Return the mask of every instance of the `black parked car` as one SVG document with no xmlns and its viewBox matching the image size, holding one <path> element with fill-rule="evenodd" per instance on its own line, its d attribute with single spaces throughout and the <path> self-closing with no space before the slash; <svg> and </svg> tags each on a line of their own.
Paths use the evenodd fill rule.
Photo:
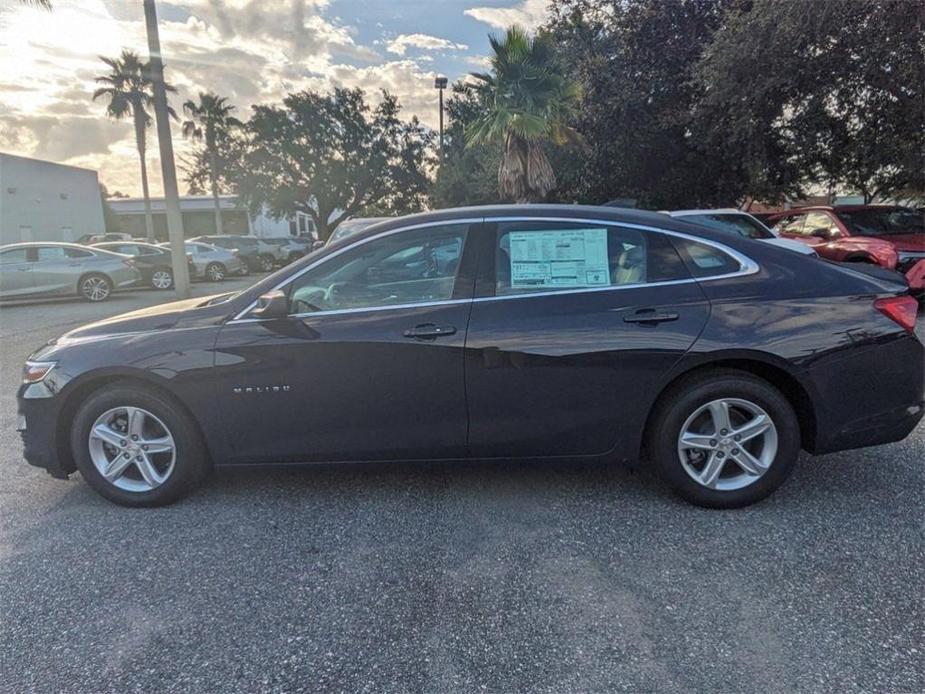
<svg viewBox="0 0 925 694">
<path fill-rule="evenodd" d="M 923 416 L 923 346 L 913 333 L 916 305 L 904 285 L 755 241 L 647 212 L 591 207 L 530 205 L 450 210 L 390 220 L 334 244 L 240 292 L 153 307 L 73 330 L 30 356 L 18 398 L 26 460 L 60 478 L 78 470 L 97 491 L 121 505 L 154 505 L 170 502 L 190 490 L 212 465 L 315 461 L 531 458 L 649 459 L 674 490 L 693 503 L 714 507 L 744 506 L 768 495 L 789 476 L 800 449 L 821 453 L 901 440 Z"/>
<path fill-rule="evenodd" d="M 132 241 L 108 241 L 91 244 L 95 247 L 132 256 L 136 268 L 142 275 L 140 284 L 162 290 L 171 289 L 174 283 L 171 252 L 167 248 L 147 243 Z M 187 260 L 191 278 L 195 275 L 195 270 L 190 259 Z"/>
</svg>

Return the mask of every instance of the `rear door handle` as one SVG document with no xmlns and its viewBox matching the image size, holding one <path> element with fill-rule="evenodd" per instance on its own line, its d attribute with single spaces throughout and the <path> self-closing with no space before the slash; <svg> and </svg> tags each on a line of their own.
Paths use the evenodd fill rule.
<svg viewBox="0 0 925 694">
<path fill-rule="evenodd" d="M 678 320 L 679 314 L 675 312 L 658 310 L 650 308 L 640 309 L 629 315 L 624 316 L 623 320 L 627 323 L 658 324 L 656 323 Z"/>
<path fill-rule="evenodd" d="M 409 338 L 430 339 L 434 339 L 439 337 L 452 335 L 456 333 L 456 328 L 453 326 L 438 326 L 434 324 L 421 324 L 404 331 L 404 336 Z"/>
</svg>

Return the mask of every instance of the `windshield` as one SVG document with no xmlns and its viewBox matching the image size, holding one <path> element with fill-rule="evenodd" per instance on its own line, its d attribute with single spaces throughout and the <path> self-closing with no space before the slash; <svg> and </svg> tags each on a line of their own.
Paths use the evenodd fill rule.
<svg viewBox="0 0 925 694">
<path fill-rule="evenodd" d="M 846 224 L 853 235 L 874 236 L 892 234 L 908 234 L 925 232 L 925 222 L 923 222 L 923 214 L 908 208 L 870 208 L 846 211 L 836 210 L 837 216 Z"/>
<path fill-rule="evenodd" d="M 681 219 L 702 225 L 712 229 L 735 233 L 746 238 L 757 239 L 765 239 L 774 238 L 774 234 L 755 219 L 745 214 L 718 214 L 707 214 L 685 215 Z"/>
</svg>

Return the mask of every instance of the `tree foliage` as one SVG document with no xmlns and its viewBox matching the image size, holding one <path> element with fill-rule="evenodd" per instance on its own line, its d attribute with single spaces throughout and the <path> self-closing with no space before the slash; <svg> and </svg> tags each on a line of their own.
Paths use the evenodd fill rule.
<svg viewBox="0 0 925 694">
<path fill-rule="evenodd" d="M 829 189 L 863 194 L 865 201 L 910 190 L 925 191 L 925 5 L 899 0 L 756 0 L 732 5 L 696 71 L 696 84 L 702 96 L 698 116 L 699 128 L 711 146 L 726 146 L 743 165 L 742 172 L 749 180 L 749 189 L 759 193 L 775 182 L 764 179 L 769 157 L 787 157 L 790 176 L 800 184 L 821 183 Z"/>
<path fill-rule="evenodd" d="M 547 140 L 559 145 L 578 138 L 575 132 L 567 123 L 569 111 L 578 98 L 577 84 L 565 76 L 555 57 L 551 37 L 543 31 L 532 38 L 520 27 L 512 26 L 500 37 L 490 36 L 489 41 L 492 49 L 490 73 L 473 73 L 475 91 L 483 108 L 466 129 L 466 137 L 472 145 L 503 143 L 498 171 L 499 192 L 504 197 L 519 202 L 542 201 L 556 186 L 556 177 L 542 144 Z"/>
<path fill-rule="evenodd" d="M 402 214 L 423 209 L 429 184 L 426 172 L 429 163 L 432 134 L 415 119 L 405 123 L 399 119 L 400 107 L 395 97 L 385 92 L 375 108 L 368 105 L 361 90 L 339 88 L 329 95 L 306 91 L 288 95 L 281 106 L 256 105 L 247 125 L 243 152 L 233 173 L 239 193 L 253 211 L 265 204 L 273 214 L 282 216 L 301 211 L 311 216 L 322 239 L 326 239 L 341 221 L 371 208 L 393 214 Z"/>
</svg>

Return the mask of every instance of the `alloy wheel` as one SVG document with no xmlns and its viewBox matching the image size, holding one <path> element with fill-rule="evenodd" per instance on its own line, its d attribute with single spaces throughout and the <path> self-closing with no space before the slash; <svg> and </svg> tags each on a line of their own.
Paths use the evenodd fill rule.
<svg viewBox="0 0 925 694">
<path fill-rule="evenodd" d="M 698 408 L 684 423 L 679 434 L 677 449 L 682 466 L 687 474 L 699 484 L 707 488 L 723 491 L 735 490 L 749 486 L 765 474 L 774 461 L 778 447 L 778 434 L 776 425 L 765 410 L 751 401 L 737 398 L 722 398 L 710 402 Z"/>
<path fill-rule="evenodd" d="M 166 270 L 156 270 L 152 275 L 152 286 L 157 289 L 168 289 L 172 286 L 173 282 L 172 274 Z"/>
<path fill-rule="evenodd" d="M 265 256 L 261 256 L 260 261 L 260 267 L 263 272 L 270 272 L 273 270 L 274 266 L 273 260 L 269 257 Z"/>
<path fill-rule="evenodd" d="M 82 295 L 91 301 L 103 301 L 110 295 L 110 287 L 105 278 L 97 276 L 93 276 L 85 279 L 81 286 Z"/>
<path fill-rule="evenodd" d="M 146 410 L 136 407 L 125 406 L 109 409 L 98 417 L 90 429 L 88 442 L 90 457 L 96 469 L 104 479 L 117 488 L 131 492 L 148 492 L 165 483 L 173 471 L 176 463 L 176 446 L 173 436 L 162 420 Z"/>
<path fill-rule="evenodd" d="M 220 281 L 224 280 L 225 276 L 225 270 L 221 265 L 217 264 L 212 264 L 207 268 L 207 272 L 208 276 L 211 281 Z"/>
</svg>

